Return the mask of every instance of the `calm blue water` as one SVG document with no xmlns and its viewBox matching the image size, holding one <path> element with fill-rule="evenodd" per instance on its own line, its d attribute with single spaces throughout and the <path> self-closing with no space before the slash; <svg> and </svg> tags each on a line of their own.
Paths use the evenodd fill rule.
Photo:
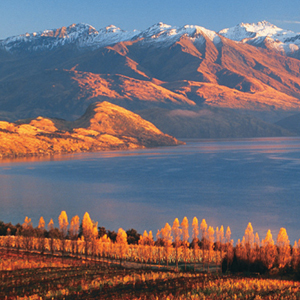
<svg viewBox="0 0 300 300">
<path fill-rule="evenodd" d="M 48 224 L 51 217 L 58 226 L 58 216 L 62 210 L 66 210 L 69 218 L 77 214 L 82 218 L 85 211 L 89 212 L 92 219 L 99 222 L 99 226 L 112 230 L 136 228 L 141 234 L 144 230 L 152 230 L 154 234 L 168 222 L 172 224 L 176 216 L 181 221 L 186 215 L 191 223 L 194 215 L 201 221 L 204 217 L 210 226 L 230 226 L 234 240 L 242 237 L 248 222 L 252 222 L 254 230 L 258 232 L 261 238 L 265 237 L 267 229 L 271 229 L 275 241 L 280 227 L 285 227 L 292 243 L 300 238 L 300 138 L 275 138 L 269 139 L 219 140 L 188 141 L 186 146 L 159 148 L 147 150 L 123 151 L 62 156 L 50 160 L 8 161 L 0 163 L 0 220 L 14 223 L 23 222 L 26 215 L 31 218 L 35 227 L 41 215 Z"/>
</svg>

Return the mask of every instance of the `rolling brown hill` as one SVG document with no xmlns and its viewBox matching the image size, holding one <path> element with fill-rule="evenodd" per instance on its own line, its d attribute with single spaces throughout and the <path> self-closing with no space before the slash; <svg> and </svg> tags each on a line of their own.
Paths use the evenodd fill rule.
<svg viewBox="0 0 300 300">
<path fill-rule="evenodd" d="M 215 132 L 218 127 L 224 125 L 220 137 L 245 136 L 270 136 L 291 134 L 277 125 L 270 124 L 300 111 L 300 60 L 282 55 L 276 51 L 230 40 L 213 32 L 198 27 L 191 33 L 168 37 L 161 42 L 153 42 L 145 35 L 139 35 L 130 40 L 100 47 L 79 49 L 71 44 L 50 50 L 33 53 L 24 52 L 0 54 L 0 119 L 8 121 L 15 121 L 22 118 L 34 118 L 40 115 L 53 118 L 62 118 L 72 121 L 80 117 L 91 103 L 96 102 L 108 101 L 135 112 L 140 112 L 163 131 L 181 137 L 208 137 L 202 129 L 194 130 L 198 126 L 205 128 L 213 127 L 216 119 L 219 125 L 205 132 Z M 197 118 L 191 117 L 193 113 L 186 113 L 184 119 L 185 130 L 170 128 L 174 119 L 163 117 L 176 114 L 179 110 L 196 112 Z M 213 108 L 218 108 L 213 111 L 214 117 L 202 117 Z M 160 33 L 152 36 L 153 41 L 160 34 L 165 34 L 163 25 L 157 24 L 162 27 Z M 232 119 L 236 120 L 229 126 L 225 125 Z M 158 115 L 153 114 L 153 109 L 157 109 Z M 171 113 L 165 114 L 166 108 Z M 181 117 L 177 122 L 184 122 Z"/>
<path fill-rule="evenodd" d="M 139 148 L 163 146 L 172 146 L 182 144 L 174 138 L 164 134 L 152 124 L 144 120 L 139 116 L 122 108 L 107 102 L 92 104 L 81 118 L 73 122 L 59 119 L 51 119 L 40 117 L 33 119 L 29 119 L 12 123 L 0 121 L 0 158 L 9 158 L 50 155 L 66 153 L 70 153 L 94 151 L 131 149 Z"/>
</svg>

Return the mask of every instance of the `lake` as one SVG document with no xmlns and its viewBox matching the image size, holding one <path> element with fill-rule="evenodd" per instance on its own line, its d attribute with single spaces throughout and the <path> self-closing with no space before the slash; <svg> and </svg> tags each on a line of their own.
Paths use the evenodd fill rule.
<svg viewBox="0 0 300 300">
<path fill-rule="evenodd" d="M 204 217 L 210 226 L 230 226 L 234 241 L 242 237 L 248 222 L 252 223 L 255 232 L 259 233 L 260 238 L 264 238 L 270 228 L 275 242 L 280 227 L 286 227 L 291 243 L 300 238 L 300 180 L 300 138 L 260 138 L 256 139 L 210 140 L 187 140 L 186 145 L 143 150 L 121 151 L 67 155 L 48 158 L 7 161 L 0 162 L 0 220 L 14 223 L 23 223 L 25 216 L 30 217 L 36 227 L 39 219 L 43 215 L 47 225 L 51 217 L 58 227 L 58 216 L 62 210 L 66 210 L 69 220 L 76 214 L 82 218 L 85 211 L 89 212 L 91 218 L 107 229 L 117 231 L 120 226 L 125 230 L 133 228 L 140 232 L 152 230 L 154 234 L 168 222 L 171 226 L 177 216 L 181 222 L 184 216 L 188 217 L 191 226 L 194 215 L 198 218 L 199 224 Z"/>
</svg>

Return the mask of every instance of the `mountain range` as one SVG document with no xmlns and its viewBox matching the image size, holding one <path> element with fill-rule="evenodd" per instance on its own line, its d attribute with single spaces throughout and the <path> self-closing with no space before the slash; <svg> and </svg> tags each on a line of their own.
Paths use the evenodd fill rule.
<svg viewBox="0 0 300 300">
<path fill-rule="evenodd" d="M 0 119 L 11 122 L 19 119 L 43 117 L 52 118 L 61 118 L 71 121 L 78 119 L 92 103 L 107 101 L 136 113 L 151 122 L 164 132 L 179 138 L 200 138 L 282 136 L 299 134 L 297 115 L 300 111 L 300 34 L 281 29 L 264 21 L 256 24 L 242 24 L 216 32 L 198 26 L 190 25 L 179 27 L 158 23 L 145 30 L 128 32 L 112 25 L 99 30 L 87 24 L 74 24 L 70 26 L 12 37 L 0 41 Z M 297 121 L 291 122 L 291 117 Z"/>
</svg>

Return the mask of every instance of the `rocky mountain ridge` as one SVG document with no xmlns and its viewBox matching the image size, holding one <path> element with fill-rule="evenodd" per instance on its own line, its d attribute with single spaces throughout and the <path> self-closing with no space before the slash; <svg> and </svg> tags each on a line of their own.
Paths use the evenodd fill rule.
<svg viewBox="0 0 300 300">
<path fill-rule="evenodd" d="M 235 41 L 246 43 L 256 46 L 261 47 L 268 47 L 288 56 L 295 57 L 299 58 L 300 34 L 289 30 L 285 30 L 274 25 L 266 21 L 262 21 L 255 24 L 243 23 L 239 24 L 234 27 L 224 29 L 220 31 L 219 30 L 219 34 L 225 37 Z"/>
<path fill-rule="evenodd" d="M 157 47 L 167 47 L 179 40 L 183 36 L 187 37 L 194 43 L 203 43 L 203 35 L 207 36 L 210 40 L 217 44 L 221 42 L 220 36 L 223 36 L 231 40 L 250 44 L 255 46 L 264 47 L 269 47 L 281 53 L 294 57 L 299 57 L 300 37 L 300 33 L 282 29 L 266 21 L 255 23 L 241 23 L 233 27 L 223 29 L 218 32 L 213 31 L 197 25 L 187 25 L 180 27 L 168 25 L 161 22 L 153 25 L 145 30 L 140 30 L 126 31 L 112 25 L 96 30 L 93 26 L 83 23 L 73 24 L 67 27 L 62 27 L 57 29 L 45 30 L 40 32 L 28 33 L 10 37 L 0 41 L 0 48 L 10 52 L 30 52 L 51 50 L 68 45 L 75 45 L 80 49 L 88 48 L 95 49 L 126 41 L 141 40 L 145 43 L 152 44 Z"/>
<path fill-rule="evenodd" d="M 50 118 L 61 118 L 71 121 L 78 119 L 91 103 L 107 101 L 139 114 L 157 126 L 164 132 L 180 137 L 237 137 L 286 135 L 296 133 L 273 123 L 300 112 L 300 60 L 285 55 L 270 47 L 254 46 L 245 41 L 234 41 L 223 36 L 228 30 L 219 34 L 199 26 L 184 26 L 179 28 L 164 24 L 158 23 L 144 31 L 125 32 L 113 25 L 98 31 L 89 25 L 81 24 L 1 41 L 0 58 L 0 119 L 10 122 L 25 118 L 35 118 L 40 115 Z M 283 34 L 267 22 L 261 24 L 240 26 L 244 28 L 249 41 L 253 37 L 261 38 L 263 34 L 275 32 Z M 202 130 L 199 126 L 209 130 Z M 253 30 L 259 33 L 253 34 Z"/>
</svg>

